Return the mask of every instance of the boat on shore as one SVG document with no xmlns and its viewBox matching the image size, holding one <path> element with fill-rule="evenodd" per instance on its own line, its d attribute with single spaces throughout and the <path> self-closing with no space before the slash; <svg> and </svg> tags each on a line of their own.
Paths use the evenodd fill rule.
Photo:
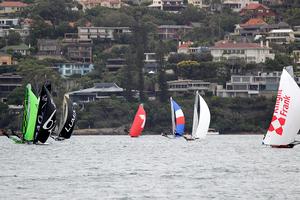
<svg viewBox="0 0 300 200">
<path fill-rule="evenodd" d="M 217 130 L 213 128 L 209 128 L 207 134 L 208 135 L 219 135 L 220 134 L 218 130 L 217 132 Z"/>
</svg>

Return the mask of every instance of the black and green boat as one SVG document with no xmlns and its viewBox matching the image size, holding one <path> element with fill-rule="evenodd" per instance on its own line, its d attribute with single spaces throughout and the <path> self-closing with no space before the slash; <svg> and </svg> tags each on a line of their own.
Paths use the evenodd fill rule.
<svg viewBox="0 0 300 200">
<path fill-rule="evenodd" d="M 35 94 L 33 92 L 29 83 L 26 87 L 25 91 L 25 95 L 23 109 L 23 115 L 22 126 L 21 130 L 22 136 L 20 137 L 17 135 L 6 135 L 11 139 L 16 143 L 34 143 L 35 127 L 37 116 L 39 101 Z"/>
<path fill-rule="evenodd" d="M 56 106 L 50 93 L 51 91 L 51 86 L 50 82 L 46 82 L 42 87 L 40 94 L 39 100 L 39 104 L 37 114 L 36 122 L 35 126 L 34 139 L 33 141 L 35 144 L 40 142 L 41 143 L 45 143 L 53 131 L 56 125 Z"/>
<path fill-rule="evenodd" d="M 32 143 L 36 144 L 41 143 L 45 143 L 48 138 L 54 129 L 56 125 L 56 107 L 49 90 L 51 90 L 51 84 L 45 83 L 42 88 L 38 99 L 31 89 L 31 85 L 29 83 L 26 87 L 25 93 L 23 115 L 22 127 L 21 132 L 23 136 L 15 138 L 16 134 L 6 135 L 16 143 Z"/>
</svg>

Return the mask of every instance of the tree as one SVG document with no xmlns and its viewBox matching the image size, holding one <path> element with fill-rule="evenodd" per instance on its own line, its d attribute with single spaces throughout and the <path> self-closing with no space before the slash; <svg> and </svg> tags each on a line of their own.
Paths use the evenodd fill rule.
<svg viewBox="0 0 300 200">
<path fill-rule="evenodd" d="M 17 45 L 21 43 L 22 41 L 21 37 L 19 33 L 12 30 L 10 31 L 9 32 L 9 33 L 7 37 L 7 45 Z"/>
<path fill-rule="evenodd" d="M 159 72 L 158 79 L 159 87 L 160 89 L 159 98 L 161 102 L 167 102 L 168 98 L 168 87 L 166 79 L 165 70 L 164 56 L 166 52 L 164 44 L 162 41 L 159 41 L 157 46 L 156 53 L 157 58 L 159 66 L 158 71 Z"/>
<path fill-rule="evenodd" d="M 140 99 L 141 101 L 145 101 L 144 86 L 144 76 L 143 72 L 144 64 L 144 56 L 145 48 L 147 44 L 147 29 L 143 21 L 141 20 L 142 14 L 141 10 L 137 9 L 135 12 L 134 18 L 135 20 L 134 24 L 132 28 L 133 32 L 133 40 L 134 38 L 132 45 L 133 52 L 135 55 L 135 65 L 137 69 L 138 73 L 138 87 Z"/>
</svg>

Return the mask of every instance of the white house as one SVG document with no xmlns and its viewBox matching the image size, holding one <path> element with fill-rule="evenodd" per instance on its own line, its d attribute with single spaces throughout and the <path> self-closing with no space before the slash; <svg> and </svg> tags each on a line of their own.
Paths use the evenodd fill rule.
<svg viewBox="0 0 300 200">
<path fill-rule="evenodd" d="M 232 75 L 230 81 L 226 83 L 226 85 L 225 89 L 218 89 L 217 92 L 217 96 L 224 97 L 244 97 L 261 96 L 265 96 L 269 97 L 273 95 L 274 95 L 278 88 L 279 83 L 281 74 L 281 72 L 275 71 L 273 72 L 260 72 L 259 71 L 257 75 Z"/>
<path fill-rule="evenodd" d="M 208 81 L 199 80 L 181 79 L 177 80 L 169 81 L 167 82 L 168 86 L 168 91 L 173 92 L 187 92 L 192 91 L 190 92 L 198 91 L 202 93 L 211 92 L 214 94 L 215 93 L 215 89 L 217 85 L 218 84 L 207 82 Z"/>
<path fill-rule="evenodd" d="M 128 27 L 78 27 L 78 37 L 81 39 L 107 39 L 114 40 L 116 34 L 130 34 L 131 32 L 130 28 Z"/>
<path fill-rule="evenodd" d="M 90 63 L 57 63 L 56 65 L 55 63 L 53 68 L 57 69 L 60 74 L 64 77 L 70 76 L 73 75 L 84 75 L 90 72 L 94 69 L 94 65 Z"/>
<path fill-rule="evenodd" d="M 222 4 L 223 4 L 223 7 L 228 8 L 230 8 L 232 11 L 237 12 L 242 11 L 240 10 L 248 5 L 248 4 L 253 3 L 259 3 L 258 1 L 250 0 L 224 0 Z"/>
<path fill-rule="evenodd" d="M 282 44 L 288 44 L 295 41 L 295 37 L 294 32 L 292 29 L 274 29 L 276 30 L 271 30 L 266 38 L 267 41 L 268 39 L 271 43 Z"/>
<path fill-rule="evenodd" d="M 247 63 L 263 63 L 265 62 L 267 58 L 272 59 L 274 59 L 275 55 L 276 54 L 271 53 L 271 49 L 268 44 L 268 42 L 267 41 L 265 46 L 262 42 L 260 44 L 254 43 L 240 43 L 232 42 L 234 43 L 222 41 L 224 42 L 219 42 L 215 44 L 216 45 L 210 48 L 211 54 L 213 57 L 213 61 L 217 62 L 224 61 L 232 61 L 237 60 L 244 61 Z"/>
</svg>

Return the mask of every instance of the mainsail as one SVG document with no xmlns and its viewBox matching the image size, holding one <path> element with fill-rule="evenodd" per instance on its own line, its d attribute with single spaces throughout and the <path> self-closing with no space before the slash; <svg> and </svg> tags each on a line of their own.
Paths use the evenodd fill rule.
<svg viewBox="0 0 300 200">
<path fill-rule="evenodd" d="M 61 127 L 60 128 L 58 138 L 65 139 L 69 139 L 71 136 L 75 125 L 76 117 L 76 112 L 68 95 L 66 95 L 64 96 L 63 107 L 63 114 L 62 121 L 60 124 Z"/>
<path fill-rule="evenodd" d="M 287 71 L 283 69 L 279 85 L 273 116 L 268 130 L 263 140 L 263 144 L 270 145 L 287 145 L 293 143 L 299 130 L 300 126 L 299 122 L 300 116 L 300 103 L 299 105 L 300 97 L 300 89 L 295 81 Z"/>
<path fill-rule="evenodd" d="M 136 114 L 132 125 L 130 129 L 129 135 L 132 137 L 136 137 L 140 136 L 144 128 L 146 120 L 146 113 L 143 107 L 143 104 L 140 104 L 138 110 Z"/>
<path fill-rule="evenodd" d="M 207 104 L 200 94 L 199 94 L 197 90 L 195 97 L 194 110 L 193 126 L 192 133 L 193 138 L 198 139 L 204 139 L 206 136 L 207 135 L 210 123 L 210 117 L 211 119 L 210 111 Z"/>
<path fill-rule="evenodd" d="M 25 93 L 24 106 L 23 120 L 22 125 L 22 132 L 24 141 L 32 141 L 34 140 L 35 126 L 37 117 L 38 107 L 38 100 L 34 93 L 32 92 L 30 83 L 26 87 Z"/>
<path fill-rule="evenodd" d="M 34 143 L 40 142 L 44 144 L 54 129 L 56 125 L 56 106 L 48 89 L 46 88 L 51 88 L 50 84 L 49 83 L 45 83 L 42 88 L 39 99 L 39 106 L 38 110 L 35 130 L 35 134 Z"/>
<path fill-rule="evenodd" d="M 172 131 L 175 136 L 182 136 L 184 134 L 185 128 L 185 118 L 182 110 L 180 106 L 170 97 L 171 108 L 172 124 Z"/>
</svg>

